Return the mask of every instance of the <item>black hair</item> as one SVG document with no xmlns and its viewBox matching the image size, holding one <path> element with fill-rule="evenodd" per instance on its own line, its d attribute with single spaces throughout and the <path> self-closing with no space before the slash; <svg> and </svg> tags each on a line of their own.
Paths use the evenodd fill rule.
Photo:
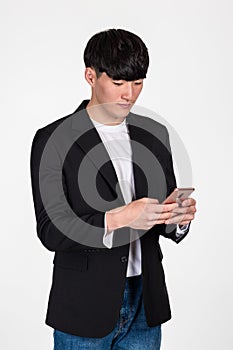
<svg viewBox="0 0 233 350">
<path fill-rule="evenodd" d="M 86 46 L 84 53 L 84 58 L 85 66 L 94 68 L 98 78 L 103 71 L 111 78 L 115 80 L 121 80 L 131 81 L 146 78 L 146 74 L 149 66 L 149 57 L 147 48 L 143 41 L 135 34 L 122 29 L 110 29 L 98 33 L 91 37 Z"/>
</svg>

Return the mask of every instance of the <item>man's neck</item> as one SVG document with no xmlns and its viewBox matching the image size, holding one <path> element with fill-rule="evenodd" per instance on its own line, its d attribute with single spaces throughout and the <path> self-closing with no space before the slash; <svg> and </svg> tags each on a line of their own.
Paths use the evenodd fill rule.
<svg viewBox="0 0 233 350">
<path fill-rule="evenodd" d="M 90 100 L 86 107 L 87 112 L 90 118 L 94 120 L 99 123 L 106 125 L 112 126 L 121 124 L 124 121 L 125 117 L 115 117 L 108 114 L 106 112 L 102 107 L 101 105 Z"/>
</svg>

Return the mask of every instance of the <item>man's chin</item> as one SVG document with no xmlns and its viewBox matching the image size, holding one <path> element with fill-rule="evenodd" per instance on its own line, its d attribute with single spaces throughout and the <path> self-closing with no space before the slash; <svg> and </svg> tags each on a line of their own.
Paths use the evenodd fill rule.
<svg viewBox="0 0 233 350">
<path fill-rule="evenodd" d="M 116 103 L 106 103 L 95 105 L 90 108 L 91 116 L 96 118 L 96 120 L 104 120 L 104 121 L 108 120 L 108 118 L 115 120 L 116 123 L 122 122 L 124 118 L 126 118 L 128 115 L 133 105 L 131 104 L 123 104 L 115 102 Z"/>
<path fill-rule="evenodd" d="M 128 104 L 122 105 L 124 104 L 114 103 L 116 104 L 112 104 L 108 106 L 107 105 L 106 111 L 116 118 L 126 118 L 129 113 L 132 107 L 132 104 Z"/>
</svg>

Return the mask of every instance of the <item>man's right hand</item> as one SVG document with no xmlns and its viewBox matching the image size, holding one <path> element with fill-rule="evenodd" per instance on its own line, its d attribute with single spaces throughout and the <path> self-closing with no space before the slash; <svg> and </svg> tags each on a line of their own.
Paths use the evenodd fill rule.
<svg viewBox="0 0 233 350">
<path fill-rule="evenodd" d="M 133 201 L 126 205 L 121 207 L 116 208 L 107 212 L 106 215 L 107 224 L 108 232 L 114 231 L 116 229 L 123 227 L 129 227 L 135 229 L 149 230 L 151 228 L 155 225 L 165 223 L 165 221 L 174 216 L 173 210 L 178 207 L 178 203 L 166 204 L 159 204 L 158 199 L 148 198 L 145 197 L 140 199 Z"/>
</svg>

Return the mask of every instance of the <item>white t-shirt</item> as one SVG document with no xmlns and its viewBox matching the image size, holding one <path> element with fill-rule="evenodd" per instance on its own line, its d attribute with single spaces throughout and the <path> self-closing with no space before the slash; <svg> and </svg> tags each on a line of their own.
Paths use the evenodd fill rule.
<svg viewBox="0 0 233 350">
<path fill-rule="evenodd" d="M 135 193 L 134 182 L 132 158 L 132 152 L 130 140 L 125 120 L 120 124 L 112 126 L 101 124 L 92 119 L 91 119 L 108 153 L 114 167 L 122 194 L 126 204 L 130 203 Z M 127 277 L 139 275 L 141 274 L 141 247 L 140 240 L 138 237 L 137 230 L 130 229 L 130 245 L 127 272 Z M 103 239 L 103 242 L 106 247 L 111 248 L 113 239 L 114 231 L 109 233 L 105 232 Z M 105 222 L 105 228 L 106 226 L 106 220 Z"/>
</svg>

